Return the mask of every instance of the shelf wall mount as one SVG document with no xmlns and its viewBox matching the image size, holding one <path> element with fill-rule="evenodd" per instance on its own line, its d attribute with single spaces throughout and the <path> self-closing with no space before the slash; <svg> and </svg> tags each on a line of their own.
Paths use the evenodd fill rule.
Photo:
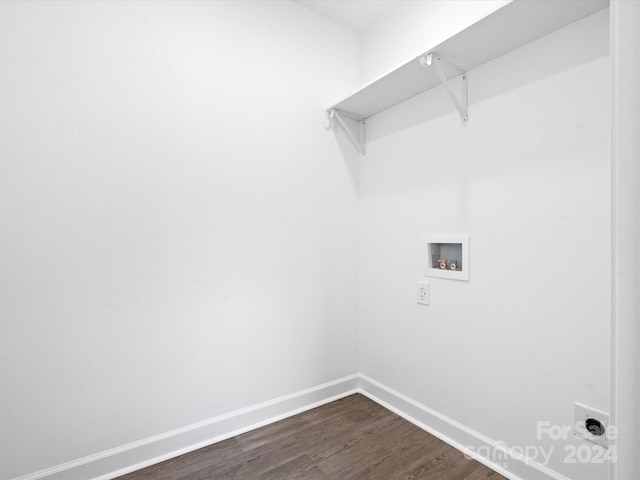
<svg viewBox="0 0 640 480">
<path fill-rule="evenodd" d="M 420 57 L 420 64 L 426 68 L 433 68 L 438 76 L 459 113 L 462 120 L 467 122 L 468 118 L 468 95 L 467 91 L 468 73 L 464 70 L 453 63 L 434 52 L 430 52 L 424 56 Z M 441 62 L 445 62 L 454 67 L 461 77 L 462 85 L 460 99 L 455 93 L 450 81 L 446 76 L 441 66 Z"/>
<path fill-rule="evenodd" d="M 365 155 L 366 153 L 366 126 L 365 119 L 357 115 L 351 114 L 347 112 L 343 112 L 334 108 L 327 111 L 327 115 L 331 121 L 335 118 L 351 142 L 360 154 Z M 359 138 L 356 137 L 343 118 L 345 116 L 350 118 L 358 123 L 359 129 Z"/>
</svg>

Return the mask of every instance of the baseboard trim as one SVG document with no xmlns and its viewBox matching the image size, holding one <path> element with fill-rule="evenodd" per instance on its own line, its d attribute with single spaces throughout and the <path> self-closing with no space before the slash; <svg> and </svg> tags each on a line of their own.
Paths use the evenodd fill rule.
<svg viewBox="0 0 640 480">
<path fill-rule="evenodd" d="M 502 442 L 498 442 L 464 425 L 365 375 L 360 373 L 359 392 L 388 409 L 459 450 L 469 457 L 474 459 L 511 480 L 570 480 L 565 476 L 509 448 Z M 478 454 L 479 451 L 492 451 L 500 454 L 491 456 L 494 458 L 505 459 L 507 466 L 499 465 L 491 459 Z"/>
<path fill-rule="evenodd" d="M 470 428 L 363 374 L 355 374 L 310 388 L 157 435 L 13 479 L 18 480 L 108 480 L 178 456 L 309 410 L 355 393 L 360 393 L 483 464 L 511 480 L 571 480 L 546 466 L 541 464 Z M 492 451 L 501 453 L 497 458 L 493 453 L 492 458 L 508 459 L 507 465 L 501 465 L 477 452 Z"/>
<path fill-rule="evenodd" d="M 235 411 L 128 444 L 13 479 L 14 480 L 108 480 L 198 449 L 334 401 L 357 392 L 360 378 L 358 373 L 249 407 Z"/>
</svg>

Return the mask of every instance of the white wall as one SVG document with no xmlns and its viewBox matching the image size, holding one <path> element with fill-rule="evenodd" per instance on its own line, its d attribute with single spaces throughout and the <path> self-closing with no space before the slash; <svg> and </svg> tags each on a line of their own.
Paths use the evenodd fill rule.
<svg viewBox="0 0 640 480">
<path fill-rule="evenodd" d="M 358 164 L 351 144 L 321 129 L 325 105 L 505 3 L 493 2 L 406 2 L 363 33 L 361 53 L 358 36 L 290 2 L 0 2 L 0 370 L 1 478 L 13 478 L 360 371 L 483 434 L 512 446 L 556 447 L 550 467 L 574 480 L 606 479 L 606 466 L 564 464 L 566 443 L 536 439 L 536 421 L 572 424 L 574 400 L 608 411 L 609 227 L 609 122 L 607 14 L 603 12 L 470 72 L 470 123 L 463 125 L 442 88 L 437 88 L 368 121 L 368 153 Z M 423 276 L 424 233 L 469 233 L 471 237 L 471 282 L 431 279 L 432 306 L 415 305 L 415 281 Z M 362 194 L 357 207 L 358 167 Z"/>
<path fill-rule="evenodd" d="M 0 2 L 0 379 L 0 478 L 12 478 L 357 372 L 356 337 L 356 153 L 322 128 L 325 105 L 359 83 L 359 40 L 355 34 L 290 2 L 44 2 Z"/>
<path fill-rule="evenodd" d="M 565 464 L 567 444 L 581 445 L 570 436 L 565 442 L 537 438 L 537 421 L 572 426 L 574 401 L 609 411 L 610 223 L 608 11 L 600 12 L 469 72 L 470 120 L 464 124 L 441 86 L 367 120 L 368 151 L 360 163 L 359 292 L 359 346 L 361 372 L 488 437 L 514 447 L 556 448 L 549 467 L 569 478 L 583 480 L 608 478 L 606 464 Z M 422 234 L 470 233 L 470 282 L 431 278 L 431 307 L 416 305 L 416 280 L 422 278 L 425 254 Z M 363 58 L 372 57 L 380 42 L 363 42 Z M 403 31 L 403 25 L 389 23 L 389 36 Z"/>
</svg>

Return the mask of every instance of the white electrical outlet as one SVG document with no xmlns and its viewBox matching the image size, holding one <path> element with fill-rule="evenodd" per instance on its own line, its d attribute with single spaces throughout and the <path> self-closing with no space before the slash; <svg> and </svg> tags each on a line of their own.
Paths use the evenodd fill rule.
<svg viewBox="0 0 640 480">
<path fill-rule="evenodd" d="M 429 305 L 430 299 L 430 284 L 426 281 L 420 279 L 417 283 L 417 303 L 423 305 Z"/>
<path fill-rule="evenodd" d="M 574 433 L 576 437 L 595 443 L 604 447 L 609 447 L 609 437 L 616 432 L 609 431 L 613 428 L 609 424 L 609 414 L 576 402 L 574 412 L 575 428 Z"/>
</svg>

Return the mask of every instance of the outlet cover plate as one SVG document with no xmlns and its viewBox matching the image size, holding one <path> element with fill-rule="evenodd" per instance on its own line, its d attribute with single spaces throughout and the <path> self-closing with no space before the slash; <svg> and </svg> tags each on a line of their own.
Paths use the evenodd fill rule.
<svg viewBox="0 0 640 480">
<path fill-rule="evenodd" d="M 607 448 L 609 447 L 609 440 L 610 436 L 613 432 L 610 431 L 611 426 L 609 424 L 609 414 L 577 402 L 575 402 L 574 411 L 574 435 L 578 438 L 589 441 Z M 587 429 L 585 423 L 589 419 L 594 419 L 599 421 L 605 428 L 605 433 L 602 435 L 594 435 Z"/>
<path fill-rule="evenodd" d="M 430 305 L 430 285 L 428 281 L 422 280 L 418 280 L 417 285 L 417 303 L 422 305 L 426 305 L 426 306 Z"/>
</svg>

